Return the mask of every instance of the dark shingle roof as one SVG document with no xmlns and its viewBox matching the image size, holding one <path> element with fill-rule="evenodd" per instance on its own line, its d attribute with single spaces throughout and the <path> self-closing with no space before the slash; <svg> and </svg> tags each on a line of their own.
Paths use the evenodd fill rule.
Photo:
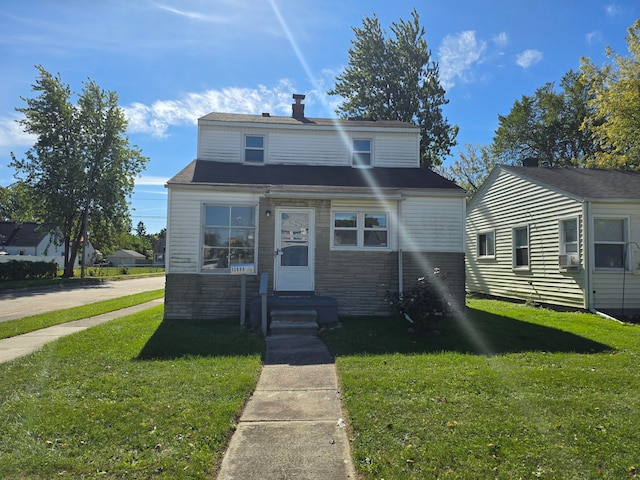
<svg viewBox="0 0 640 480">
<path fill-rule="evenodd" d="M 168 185 L 177 184 L 187 185 L 200 184 L 264 186 L 350 187 L 438 189 L 446 189 L 463 194 L 464 190 L 451 181 L 428 169 L 422 168 L 353 168 L 349 166 L 272 165 L 252 165 L 199 160 L 195 160 L 168 181 Z"/>
<path fill-rule="evenodd" d="M 38 225 L 35 223 L 29 223 L 18 224 L 11 222 L 0 222 L 0 247 L 10 246 L 15 247 L 36 247 L 44 237 L 45 235 L 37 229 Z"/>
<path fill-rule="evenodd" d="M 594 169 L 574 168 L 546 168 L 502 166 L 504 170 L 538 181 L 585 199 L 640 199 L 640 171 Z"/>
</svg>

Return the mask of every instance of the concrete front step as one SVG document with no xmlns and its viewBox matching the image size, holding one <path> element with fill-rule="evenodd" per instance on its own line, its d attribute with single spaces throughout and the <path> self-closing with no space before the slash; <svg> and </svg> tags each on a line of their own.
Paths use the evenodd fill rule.
<svg viewBox="0 0 640 480">
<path fill-rule="evenodd" d="M 272 335 L 316 335 L 318 330 L 317 315 L 317 311 L 308 309 L 306 310 L 275 310 L 271 312 L 271 322 L 270 329 Z"/>
<path fill-rule="evenodd" d="M 279 321 L 272 321 L 271 326 L 271 335 L 316 335 L 318 330 L 318 326 L 317 322 L 301 322 Z"/>
</svg>

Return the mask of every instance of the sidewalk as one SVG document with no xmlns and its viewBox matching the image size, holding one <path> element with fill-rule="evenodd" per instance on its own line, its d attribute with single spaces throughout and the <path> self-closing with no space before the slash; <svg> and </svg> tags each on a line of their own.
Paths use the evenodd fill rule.
<svg viewBox="0 0 640 480">
<path fill-rule="evenodd" d="M 292 479 L 298 480 L 336 479 L 356 479 L 355 471 L 351 459 L 349 443 L 345 429 L 335 366 L 326 346 L 319 338 L 308 336 L 275 336 L 266 338 L 266 353 L 265 362 L 256 390 L 246 406 L 223 460 L 217 480 L 249 480 Z"/>
<path fill-rule="evenodd" d="M 117 318 L 132 314 L 164 303 L 162 298 L 141 304 L 107 313 L 42 329 L 28 333 L 4 339 L 0 339 L 0 363 L 9 361 L 29 354 L 39 349 L 47 343 L 59 338 Z"/>
</svg>

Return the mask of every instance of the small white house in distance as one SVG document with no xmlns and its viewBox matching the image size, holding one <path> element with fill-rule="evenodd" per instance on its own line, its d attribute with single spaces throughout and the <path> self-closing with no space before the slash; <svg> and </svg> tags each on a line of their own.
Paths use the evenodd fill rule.
<svg viewBox="0 0 640 480">
<path fill-rule="evenodd" d="M 49 233 L 42 231 L 38 224 L 31 222 L 20 223 L 8 222 L 0 222 L 0 261 L 20 260 L 23 261 L 54 261 L 58 264 L 60 268 L 64 268 L 64 246 L 56 242 L 53 236 Z M 95 256 L 95 250 L 89 241 L 86 250 L 87 262 L 92 263 Z M 75 268 L 79 265 L 79 258 L 76 258 Z"/>
<path fill-rule="evenodd" d="M 539 166 L 535 159 L 528 159 L 523 167 L 497 165 L 467 207 L 467 291 L 548 304 L 600 311 L 614 315 L 640 314 L 640 171 L 551 168 Z"/>
<path fill-rule="evenodd" d="M 305 117 L 303 95 L 294 95 L 293 116 L 251 115 L 212 113 L 199 119 L 197 158 L 168 181 L 168 216 L 166 254 L 165 318 L 206 319 L 235 316 L 240 312 L 241 274 L 246 274 L 247 302 L 258 295 L 261 273 L 269 274 L 269 293 L 284 298 L 312 297 L 333 299 L 340 315 L 374 315 L 391 313 L 385 301 L 385 291 L 399 291 L 436 267 L 446 276 L 450 301 L 464 306 L 464 244 L 465 190 L 432 171 L 419 166 L 419 128 L 401 121 L 343 120 Z"/>
</svg>

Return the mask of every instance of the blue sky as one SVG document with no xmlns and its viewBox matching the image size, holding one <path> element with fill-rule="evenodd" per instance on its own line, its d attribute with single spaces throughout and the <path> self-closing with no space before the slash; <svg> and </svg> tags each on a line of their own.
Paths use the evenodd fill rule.
<svg viewBox="0 0 640 480">
<path fill-rule="evenodd" d="M 596 65 L 605 62 L 605 46 L 627 55 L 626 31 L 640 15 L 640 0 L 431 0 L 427 1 L 387 0 L 154 0 L 105 0 L 98 2 L 75 0 L 0 1 L 0 186 L 13 182 L 13 170 L 7 167 L 12 151 L 20 158 L 34 141 L 19 130 L 15 108 L 25 106 L 20 97 L 31 97 L 38 63 L 79 93 L 86 78 L 94 79 L 102 89 L 116 91 L 129 121 L 128 136 L 150 159 L 146 172 L 138 179 L 132 201 L 133 226 L 143 220 L 148 232 L 155 233 L 165 226 L 167 192 L 163 184 L 196 156 L 197 118 L 212 111 L 290 115 L 293 93 L 304 93 L 307 117 L 333 117 L 338 98 L 325 95 L 347 63 L 354 26 L 361 26 L 363 16 L 376 14 L 386 31 L 393 20 L 408 19 L 414 6 L 417 10 L 450 103 L 444 110 L 450 122 L 461 127 L 451 161 L 465 144 L 491 144 L 499 114 L 507 114 L 516 100 L 548 82 L 558 82 L 565 72 L 579 67 L 580 57 L 589 57 Z"/>
</svg>

